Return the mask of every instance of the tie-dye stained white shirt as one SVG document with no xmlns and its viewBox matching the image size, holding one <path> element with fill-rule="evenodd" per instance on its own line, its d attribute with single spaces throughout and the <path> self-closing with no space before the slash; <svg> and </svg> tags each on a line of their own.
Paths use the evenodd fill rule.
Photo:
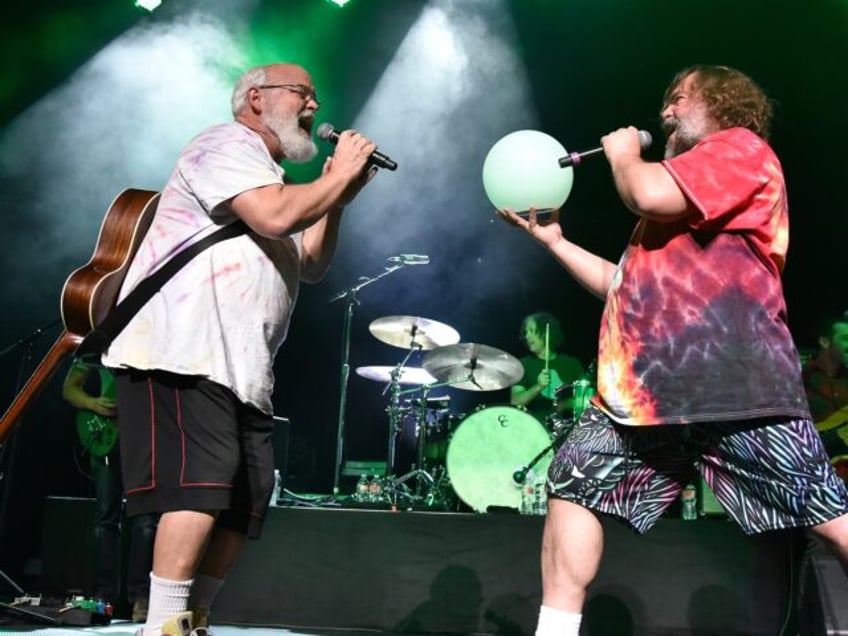
<svg viewBox="0 0 848 636">
<path fill-rule="evenodd" d="M 144 306 L 112 344 L 102 359 L 107 366 L 162 370 L 180 374 L 202 376 L 230 388 L 240 400 L 272 414 L 273 359 L 286 334 L 299 287 L 300 273 L 301 233 L 275 241 L 250 233 L 216 243 L 192 259 Z M 162 195 L 151 226 L 129 268 L 120 298 L 177 252 L 237 218 L 224 202 L 247 190 L 282 182 L 283 171 L 273 160 L 258 134 L 236 122 L 211 127 L 194 138 L 182 153 Z"/>
</svg>

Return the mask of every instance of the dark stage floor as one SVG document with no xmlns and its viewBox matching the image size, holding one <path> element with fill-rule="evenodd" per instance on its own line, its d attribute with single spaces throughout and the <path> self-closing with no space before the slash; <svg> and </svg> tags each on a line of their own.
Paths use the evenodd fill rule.
<svg viewBox="0 0 848 636">
<path fill-rule="evenodd" d="M 215 635 L 365 636 L 377 634 L 531 636 L 541 602 L 539 551 L 544 517 L 534 515 L 272 507 L 261 540 L 250 543 L 219 595 L 213 613 Z M 585 606 L 583 633 L 589 636 L 776 636 L 831 634 L 822 615 L 822 604 L 843 597 L 844 578 L 829 572 L 839 567 L 831 559 L 812 563 L 819 586 L 801 585 L 806 541 L 803 533 L 783 532 L 747 538 L 735 525 L 720 517 L 689 521 L 663 518 L 649 534 L 640 537 L 616 521 L 604 520 L 606 554 Z M 89 590 L 91 575 L 90 500 L 50 498 L 46 499 L 41 594 L 61 596 L 74 589 Z M 135 625 L 115 621 L 111 626 L 83 628 L 40 625 L 19 621 L 0 625 L 0 633 L 32 633 L 56 636 L 84 633 L 134 635 Z M 803 627 L 806 614 L 817 618 L 814 630 Z M 803 612 L 799 604 L 802 594 L 813 604 Z"/>
<path fill-rule="evenodd" d="M 85 634 L 95 634 L 117 636 L 134 636 L 136 628 L 140 625 L 124 622 L 115 622 L 109 626 L 87 627 L 37 627 L 29 625 L 12 625 L 8 626 L 0 624 L 0 634 L 28 634 L 34 636 L 79 636 Z M 213 636 L 369 636 L 382 635 L 391 636 L 392 632 L 383 632 L 375 630 L 336 630 L 324 631 L 278 628 L 258 626 L 213 626 Z"/>
</svg>

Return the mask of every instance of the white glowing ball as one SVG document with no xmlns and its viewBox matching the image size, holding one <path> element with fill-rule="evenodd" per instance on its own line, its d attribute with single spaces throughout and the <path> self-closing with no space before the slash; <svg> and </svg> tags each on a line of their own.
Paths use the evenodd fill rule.
<svg viewBox="0 0 848 636">
<path fill-rule="evenodd" d="M 571 191 L 573 182 L 573 167 L 561 168 L 557 160 L 568 154 L 564 147 L 550 135 L 534 130 L 519 130 L 506 135 L 496 142 L 489 151 L 484 162 L 482 174 L 484 188 L 489 199 L 496 209 L 510 208 L 516 212 L 528 212 L 531 206 L 539 210 L 547 210 L 559 208 L 565 203 Z"/>
</svg>

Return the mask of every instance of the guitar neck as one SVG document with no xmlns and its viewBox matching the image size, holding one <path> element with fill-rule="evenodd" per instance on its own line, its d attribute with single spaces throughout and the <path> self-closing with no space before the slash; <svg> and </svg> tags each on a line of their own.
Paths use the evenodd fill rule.
<svg viewBox="0 0 848 636">
<path fill-rule="evenodd" d="M 0 420 L 0 443 L 2 443 L 6 436 L 17 422 L 30 402 L 39 394 L 52 376 L 62 359 L 80 343 L 82 338 L 64 331 L 53 345 L 45 357 L 37 367 L 29 379 L 7 409 Z"/>
</svg>

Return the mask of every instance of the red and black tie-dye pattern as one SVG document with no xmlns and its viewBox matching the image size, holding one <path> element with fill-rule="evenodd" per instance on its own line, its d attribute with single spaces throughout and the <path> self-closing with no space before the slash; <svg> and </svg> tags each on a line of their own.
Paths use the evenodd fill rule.
<svg viewBox="0 0 848 636">
<path fill-rule="evenodd" d="M 780 277 L 788 244 L 788 218 L 784 180 L 778 159 L 766 142 L 746 129 L 734 128 L 711 135 L 689 151 L 662 163 L 698 211 L 682 221 L 663 223 L 642 219 L 637 225 L 615 275 L 603 313 L 599 343 L 597 404 L 620 424 L 645 425 L 737 420 L 768 416 L 809 417 L 801 376 L 800 361 L 786 323 L 786 309 Z"/>
</svg>

